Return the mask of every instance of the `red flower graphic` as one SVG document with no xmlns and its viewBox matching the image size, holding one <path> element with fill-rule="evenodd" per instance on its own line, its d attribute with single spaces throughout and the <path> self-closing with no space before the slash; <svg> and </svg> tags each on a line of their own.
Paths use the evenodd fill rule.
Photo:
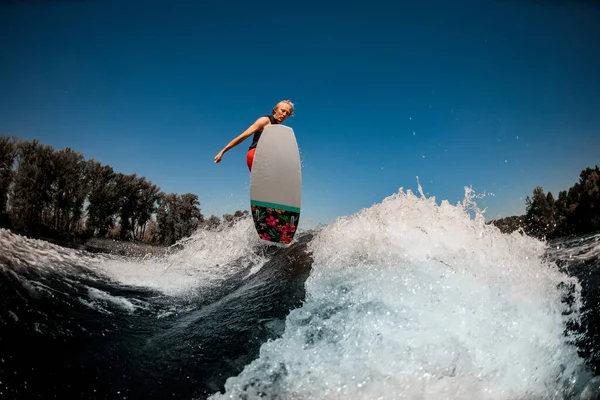
<svg viewBox="0 0 600 400">
<path fill-rule="evenodd" d="M 268 216 L 270 217 L 267 217 L 265 221 L 266 221 L 267 225 L 272 226 L 276 226 L 278 221 L 280 220 L 272 216 Z"/>
</svg>

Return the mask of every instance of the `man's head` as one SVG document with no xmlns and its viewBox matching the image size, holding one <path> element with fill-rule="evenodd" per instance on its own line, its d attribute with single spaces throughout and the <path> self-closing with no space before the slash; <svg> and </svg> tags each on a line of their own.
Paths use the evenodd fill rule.
<svg viewBox="0 0 600 400">
<path fill-rule="evenodd" d="M 273 117 L 281 124 L 287 117 L 294 115 L 294 104 L 289 100 L 282 100 L 273 108 L 272 113 Z"/>
</svg>

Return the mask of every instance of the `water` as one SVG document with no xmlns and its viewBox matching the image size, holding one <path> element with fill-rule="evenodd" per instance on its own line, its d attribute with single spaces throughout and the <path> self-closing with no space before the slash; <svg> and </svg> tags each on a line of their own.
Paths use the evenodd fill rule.
<svg viewBox="0 0 600 400">
<path fill-rule="evenodd" d="M 598 398 L 598 359 L 595 351 L 600 333 L 593 321 L 597 320 L 599 235 L 546 244 L 517 233 L 506 235 L 485 223 L 467 188 L 464 202 L 454 205 L 402 190 L 373 206 L 313 232 L 301 232 L 290 248 L 265 247 L 255 238 L 250 218 L 217 232 L 200 231 L 181 245 L 182 249 L 168 256 L 144 259 L 86 253 L 20 237 L 0 230 L 0 293 L 3 305 L 0 315 L 0 394 L 5 398 L 45 398 L 72 395 L 80 398 L 125 399 L 143 398 L 212 399 L 230 398 L 311 399 L 529 399 Z"/>
</svg>

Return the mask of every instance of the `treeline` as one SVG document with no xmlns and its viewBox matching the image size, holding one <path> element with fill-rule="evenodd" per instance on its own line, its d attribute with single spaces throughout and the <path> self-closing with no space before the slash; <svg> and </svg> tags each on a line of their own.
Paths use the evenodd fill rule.
<svg viewBox="0 0 600 400">
<path fill-rule="evenodd" d="M 560 191 L 557 199 L 550 191 L 546 194 L 541 186 L 535 188 L 531 197 L 527 195 L 526 202 L 526 214 L 522 216 L 513 216 L 489 222 L 499 227 L 504 232 L 511 232 L 520 228 L 528 235 L 543 239 L 552 239 L 565 236 L 586 234 L 600 231 L 600 168 L 596 165 L 595 168 L 586 168 L 580 172 L 579 181 L 567 190 Z"/>
<path fill-rule="evenodd" d="M 181 239 L 190 235 L 201 226 L 215 228 L 224 222 L 230 223 L 246 215 L 247 211 L 237 211 L 231 215 L 224 215 L 223 220 L 213 215 L 205 219 L 201 212 L 198 196 L 192 193 L 180 194 L 162 192 L 160 188 L 144 177 L 119 173 L 109 166 L 92 159 L 86 160 L 82 154 L 69 148 L 57 150 L 36 140 L 26 141 L 14 137 L 0 136 L 0 226 L 28 234 L 57 238 L 70 241 L 94 237 L 132 240 L 155 244 L 170 245 Z"/>
</svg>

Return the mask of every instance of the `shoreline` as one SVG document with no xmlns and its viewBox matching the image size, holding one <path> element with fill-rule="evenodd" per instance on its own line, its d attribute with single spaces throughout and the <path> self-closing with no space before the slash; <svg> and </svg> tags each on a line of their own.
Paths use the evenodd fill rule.
<svg viewBox="0 0 600 400">
<path fill-rule="evenodd" d="M 99 238 L 81 239 L 84 243 L 76 243 L 76 242 L 58 238 L 54 238 L 38 234 L 34 234 L 13 229 L 12 228 L 2 227 L 13 234 L 25 237 L 31 239 L 42 240 L 62 247 L 85 251 L 92 253 L 113 254 L 122 256 L 143 257 L 148 255 L 157 256 L 167 254 L 168 250 L 167 246 L 154 245 L 150 244 L 126 241 L 104 238 Z"/>
</svg>

